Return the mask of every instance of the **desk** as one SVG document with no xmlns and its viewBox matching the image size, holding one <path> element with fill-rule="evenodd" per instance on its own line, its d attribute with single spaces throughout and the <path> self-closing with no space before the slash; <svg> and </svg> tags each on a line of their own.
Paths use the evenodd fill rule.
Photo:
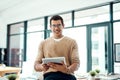
<svg viewBox="0 0 120 80">
<path fill-rule="evenodd" d="M 19 80 L 19 79 L 21 68 L 17 67 L 6 67 L 4 68 L 0 67 L 0 77 L 2 77 L 7 73 L 16 73 L 18 75 L 17 80 Z"/>
</svg>

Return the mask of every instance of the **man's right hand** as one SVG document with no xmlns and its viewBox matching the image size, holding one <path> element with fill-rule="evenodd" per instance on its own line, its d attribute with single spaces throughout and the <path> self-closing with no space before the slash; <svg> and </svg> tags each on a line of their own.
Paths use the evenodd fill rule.
<svg viewBox="0 0 120 80">
<path fill-rule="evenodd" d="M 49 68 L 50 67 L 46 64 L 41 64 L 41 70 L 43 71 L 47 71 Z"/>
</svg>

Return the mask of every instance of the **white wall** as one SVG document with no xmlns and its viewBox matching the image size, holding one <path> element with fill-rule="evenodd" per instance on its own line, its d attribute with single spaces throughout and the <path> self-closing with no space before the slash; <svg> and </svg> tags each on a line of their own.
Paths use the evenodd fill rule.
<svg viewBox="0 0 120 80">
<path fill-rule="evenodd" d="M 0 18 L 0 48 L 6 48 L 6 37 L 7 33 L 6 35 L 7 31 L 7 28 L 6 25 L 7 27 L 6 22 L 5 24 L 2 18 Z"/>
</svg>

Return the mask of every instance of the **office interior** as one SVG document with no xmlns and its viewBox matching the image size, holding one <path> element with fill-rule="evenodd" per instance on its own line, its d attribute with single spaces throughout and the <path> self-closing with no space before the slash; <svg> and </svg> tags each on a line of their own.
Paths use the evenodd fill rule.
<svg viewBox="0 0 120 80">
<path fill-rule="evenodd" d="M 23 71 L 21 72 L 25 72 L 31 74 L 34 72 L 34 66 L 33 68 L 34 61 L 37 55 L 38 49 L 38 47 L 41 41 L 51 36 L 52 34 L 49 25 L 49 20 L 51 16 L 55 15 L 59 15 L 63 17 L 65 24 L 65 28 L 63 32 L 64 35 L 73 38 L 77 41 L 79 49 L 80 63 L 80 68 L 74 73 L 76 74 L 80 74 L 89 72 L 90 70 L 99 69 L 100 69 L 101 73 L 120 73 L 120 36 L 119 38 L 120 32 L 120 0 L 89 0 L 85 1 L 81 0 L 70 0 L 72 1 L 64 0 L 57 1 L 55 0 L 48 0 L 50 1 L 44 0 L 13 0 L 13 3 L 11 4 L 11 0 L 4 0 L 2 3 L 7 2 L 8 7 L 0 8 L 0 60 L 1 58 L 0 63 L 4 63 L 6 66 L 21 67 Z M 0 3 L 0 7 L 4 5 Z"/>
</svg>

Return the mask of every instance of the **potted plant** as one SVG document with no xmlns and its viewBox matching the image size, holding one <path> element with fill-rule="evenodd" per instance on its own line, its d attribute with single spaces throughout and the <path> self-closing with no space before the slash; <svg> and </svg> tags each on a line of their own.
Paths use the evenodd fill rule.
<svg viewBox="0 0 120 80">
<path fill-rule="evenodd" d="M 91 71 L 89 72 L 90 76 L 94 77 L 96 74 L 96 72 L 95 71 Z"/>
<path fill-rule="evenodd" d="M 9 74 L 7 77 L 8 80 L 16 80 L 17 76 L 17 74 Z"/>
<path fill-rule="evenodd" d="M 99 69 L 95 69 L 96 73 L 96 80 L 100 80 L 99 76 L 100 70 Z"/>
<path fill-rule="evenodd" d="M 101 70 L 97 69 L 95 70 L 98 75 L 100 72 L 100 71 Z"/>
<path fill-rule="evenodd" d="M 90 76 L 90 80 L 95 80 L 96 72 L 92 70 L 89 72 Z"/>
</svg>

